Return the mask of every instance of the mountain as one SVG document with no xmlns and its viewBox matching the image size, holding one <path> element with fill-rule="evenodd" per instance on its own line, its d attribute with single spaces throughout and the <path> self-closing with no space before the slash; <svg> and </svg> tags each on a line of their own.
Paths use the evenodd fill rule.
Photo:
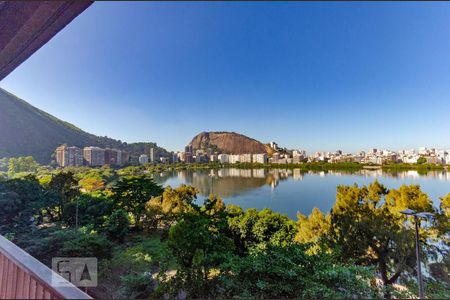
<svg viewBox="0 0 450 300">
<path fill-rule="evenodd" d="M 250 153 L 254 154 L 261 153 L 267 153 L 269 147 L 266 145 L 254 139 L 248 137 L 244 135 L 233 132 L 201 132 L 192 139 L 191 144 L 194 150 L 202 149 L 205 150 L 209 149 L 216 151 L 220 153 L 231 154 L 241 154 Z"/>
<path fill-rule="evenodd" d="M 81 147 L 89 146 L 108 147 L 116 148 L 122 150 L 129 151 L 132 161 L 137 159 L 140 154 L 147 153 L 151 147 L 155 147 L 157 154 L 163 155 L 168 153 L 164 148 L 156 147 L 156 143 L 126 143 L 106 137 L 100 137 L 86 132 L 67 122 L 61 120 L 31 105 L 25 101 L 6 91 L 0 88 L 0 158 L 4 157 L 25 156 L 33 156 L 40 164 L 48 164 L 51 160 L 55 149 L 62 144 Z"/>
</svg>

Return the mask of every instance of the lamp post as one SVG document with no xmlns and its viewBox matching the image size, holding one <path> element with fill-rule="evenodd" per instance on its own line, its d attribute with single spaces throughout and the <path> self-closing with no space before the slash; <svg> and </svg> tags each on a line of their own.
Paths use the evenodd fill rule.
<svg viewBox="0 0 450 300">
<path fill-rule="evenodd" d="M 414 217 L 415 225 L 415 236 L 416 240 L 415 245 L 416 254 L 417 266 L 417 278 L 419 290 L 419 299 L 424 299 L 424 292 L 422 276 L 421 267 L 420 253 L 419 236 L 419 218 L 429 218 L 433 216 L 434 215 L 433 213 L 425 212 L 417 212 L 413 210 L 409 209 L 405 209 L 407 210 L 400 211 L 400 213 Z"/>
</svg>

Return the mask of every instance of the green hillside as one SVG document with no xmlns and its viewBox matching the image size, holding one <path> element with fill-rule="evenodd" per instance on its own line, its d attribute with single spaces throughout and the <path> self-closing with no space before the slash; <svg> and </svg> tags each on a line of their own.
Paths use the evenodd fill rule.
<svg viewBox="0 0 450 300">
<path fill-rule="evenodd" d="M 62 144 L 66 144 L 81 147 L 89 146 L 112 147 L 130 152 L 132 160 L 136 159 L 140 154 L 148 152 L 151 146 L 155 147 L 155 143 L 134 143 L 129 144 L 106 137 L 100 137 L 86 132 L 67 122 L 61 120 L 31 105 L 25 101 L 6 91 L 0 88 L 0 158 L 4 157 L 25 156 L 32 156 L 39 162 L 43 164 L 49 163 L 52 159 L 52 155 L 56 147 Z M 157 147 L 157 152 L 161 154 L 166 154 L 166 150 L 162 148 Z"/>
</svg>

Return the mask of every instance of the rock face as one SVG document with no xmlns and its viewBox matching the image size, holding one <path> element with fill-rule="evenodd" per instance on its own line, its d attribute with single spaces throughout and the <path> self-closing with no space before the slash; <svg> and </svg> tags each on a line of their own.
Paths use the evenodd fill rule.
<svg viewBox="0 0 450 300">
<path fill-rule="evenodd" d="M 229 154 L 244 154 L 249 153 L 254 154 L 263 153 L 267 153 L 266 145 L 256 140 L 240 134 L 233 132 L 202 132 L 194 137 L 191 142 L 192 146 L 194 150 L 203 149 L 205 150 L 209 148 L 220 153 Z"/>
</svg>

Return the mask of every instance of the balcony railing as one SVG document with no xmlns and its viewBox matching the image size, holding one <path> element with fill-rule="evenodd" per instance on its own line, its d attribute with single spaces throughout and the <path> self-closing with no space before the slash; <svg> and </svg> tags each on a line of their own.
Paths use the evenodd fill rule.
<svg viewBox="0 0 450 300">
<path fill-rule="evenodd" d="M 92 299 L 91 297 L 55 273 L 46 266 L 7 239 L 0 235 L 0 299 Z M 64 281 L 64 285 L 52 286 L 52 276 L 57 276 L 60 283 Z"/>
</svg>

